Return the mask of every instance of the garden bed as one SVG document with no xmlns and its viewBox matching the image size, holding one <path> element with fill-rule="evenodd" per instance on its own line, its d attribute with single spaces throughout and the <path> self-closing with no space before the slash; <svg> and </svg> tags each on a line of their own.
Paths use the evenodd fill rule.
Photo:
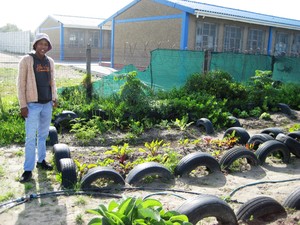
<svg viewBox="0 0 300 225">
<path fill-rule="evenodd" d="M 300 170 L 300 159 L 292 155 L 288 165 L 279 161 L 269 161 L 266 165 L 250 167 L 241 171 L 236 171 L 205 174 L 195 174 L 191 177 L 176 177 L 173 181 L 167 182 L 154 181 L 143 185 L 143 191 L 127 184 L 124 189 L 107 193 L 72 195 L 66 195 L 59 192 L 62 188 L 56 177 L 54 172 L 46 172 L 35 169 L 33 173 L 33 181 L 21 185 L 17 180 L 22 172 L 23 154 L 22 156 L 23 146 L 8 146 L 0 149 L 0 177 L 1 187 L 0 196 L 10 196 L 10 199 L 16 199 L 25 195 L 38 194 L 38 196 L 32 195 L 33 199 L 27 201 L 0 214 L 0 224 L 52 224 L 87 224 L 94 215 L 86 214 L 85 210 L 96 208 L 100 203 L 105 205 L 113 199 L 122 196 L 151 197 L 160 200 L 167 210 L 176 210 L 184 201 L 202 194 L 209 194 L 224 198 L 232 194 L 229 203 L 235 213 L 244 202 L 257 196 L 269 196 L 282 203 L 289 194 L 300 185 L 300 181 L 295 179 L 299 178 Z M 157 128 L 145 133 L 134 143 L 128 145 L 135 150 L 132 157 L 139 157 L 143 154 L 137 149 L 145 148 L 144 143 L 154 140 L 162 140 L 183 156 L 196 151 L 213 153 L 219 148 L 204 141 L 209 137 L 212 140 L 222 140 L 225 131 L 216 131 L 213 135 L 208 135 L 202 130 L 192 126 L 185 131 L 180 131 L 175 129 L 163 130 Z M 70 149 L 72 158 L 76 159 L 82 163 L 91 164 L 104 159 L 104 152 L 110 150 L 112 145 L 123 145 L 124 133 L 112 133 L 99 137 L 99 142 L 95 141 L 89 146 L 79 146 L 71 134 L 59 135 L 59 142 L 67 144 Z M 279 127 L 288 132 L 287 128 L 299 122 L 299 112 L 295 112 L 297 116 L 292 118 L 280 113 L 273 114 L 270 121 L 251 119 L 239 119 L 243 127 L 252 135 L 258 133 L 264 128 Z M 300 212 L 289 210 L 286 218 L 278 219 L 270 224 L 299 224 L 300 218 Z M 48 161 L 52 160 L 52 147 L 48 146 Z M 216 224 L 212 218 L 201 224 Z M 261 180 L 262 184 L 250 185 Z M 201 142 L 191 142 L 199 138 Z M 221 155 L 216 155 L 216 159 L 220 159 Z M 115 193 L 115 197 L 108 195 Z M 0 210 L 12 206 L 8 205 Z M 1 202 L 8 202 L 8 199 Z M 282 181 L 291 180 L 288 182 Z"/>
</svg>

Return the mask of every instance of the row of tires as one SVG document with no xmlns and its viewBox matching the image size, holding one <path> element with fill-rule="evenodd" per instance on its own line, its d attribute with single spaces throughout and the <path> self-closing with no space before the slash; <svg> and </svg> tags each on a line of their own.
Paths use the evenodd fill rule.
<svg viewBox="0 0 300 225">
<path fill-rule="evenodd" d="M 216 196 L 210 195 L 200 195 L 195 198 L 189 199 L 184 202 L 178 207 L 177 211 L 188 216 L 190 222 L 194 224 L 208 217 L 215 217 L 220 224 L 238 224 L 237 221 L 258 220 L 268 220 L 279 216 L 284 217 L 288 216 L 285 208 L 292 208 L 300 211 L 300 186 L 286 197 L 285 201 L 281 204 L 274 199 L 268 196 L 261 196 L 251 199 L 245 203 L 235 212 L 228 204 L 228 203 Z M 173 179 L 174 177 L 170 171 L 167 168 L 160 164 L 155 162 L 147 162 L 134 167 L 128 174 L 125 179 L 116 171 L 112 168 L 108 167 L 95 167 L 89 170 L 80 181 L 81 189 L 87 191 L 96 189 L 97 187 L 92 184 L 102 178 L 107 179 L 121 186 L 125 186 L 126 183 L 131 184 L 136 184 L 144 178 L 151 175 L 156 175 L 165 179 Z M 67 188 L 71 188 L 77 181 L 76 165 L 72 159 L 67 145 L 63 144 L 56 144 L 53 149 L 55 156 L 55 160 L 58 161 L 57 169 L 62 175 L 62 185 Z M 206 162 L 212 159 L 210 156 L 206 155 L 200 159 Z M 181 170 L 187 172 L 192 168 L 190 166 L 188 170 L 182 169 L 185 167 L 179 166 L 176 173 Z M 187 165 L 182 160 L 181 165 Z"/>
<path fill-rule="evenodd" d="M 284 200 L 283 205 L 271 197 L 267 196 L 259 196 L 249 200 L 241 205 L 235 214 L 233 209 L 223 200 L 216 196 L 210 195 L 201 195 L 191 199 L 186 200 L 177 210 L 179 212 L 186 215 L 191 223 L 196 224 L 200 221 L 208 217 L 215 217 L 219 224 L 223 224 L 234 225 L 238 224 L 238 221 L 248 221 L 257 222 L 254 224 L 259 224 L 263 221 L 264 222 L 269 222 L 279 217 L 284 218 L 287 216 L 286 208 L 293 208 L 300 211 L 300 187 L 298 187 Z"/>
</svg>

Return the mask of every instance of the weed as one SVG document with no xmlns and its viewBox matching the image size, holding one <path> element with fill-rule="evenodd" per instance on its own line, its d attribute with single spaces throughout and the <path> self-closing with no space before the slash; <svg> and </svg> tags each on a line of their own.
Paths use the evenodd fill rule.
<svg viewBox="0 0 300 225">
<path fill-rule="evenodd" d="M 4 194 L 5 195 L 0 195 L 0 202 L 3 202 L 11 199 L 15 197 L 14 193 L 15 192 L 11 191 Z"/>
<path fill-rule="evenodd" d="M 78 214 L 77 216 L 76 214 L 76 220 L 75 218 L 76 225 L 83 225 L 84 224 L 83 215 L 82 214 Z"/>
<path fill-rule="evenodd" d="M 82 196 L 78 196 L 75 201 L 75 205 L 79 206 L 82 205 L 86 205 L 87 202 L 86 201 L 84 197 Z"/>
</svg>

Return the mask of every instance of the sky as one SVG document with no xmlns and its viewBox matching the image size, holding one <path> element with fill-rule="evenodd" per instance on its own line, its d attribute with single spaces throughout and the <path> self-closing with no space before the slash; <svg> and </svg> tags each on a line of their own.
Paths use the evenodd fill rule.
<svg viewBox="0 0 300 225">
<path fill-rule="evenodd" d="M 68 0 L 50 0 L 46 1 L 34 0 L 8 0 L 1 6 L 0 21 L 0 27 L 2 27 L 9 23 L 9 24 L 13 24 L 24 31 L 31 30 L 33 33 L 41 23 L 50 15 L 54 14 L 89 17 L 104 18 L 108 18 L 131 2 L 133 0 L 86 0 L 82 1 Z M 287 18 L 300 20 L 299 8 L 295 4 L 296 0 L 215 0 L 193 0 L 196 1 L 211 4 L 244 10 Z"/>
</svg>

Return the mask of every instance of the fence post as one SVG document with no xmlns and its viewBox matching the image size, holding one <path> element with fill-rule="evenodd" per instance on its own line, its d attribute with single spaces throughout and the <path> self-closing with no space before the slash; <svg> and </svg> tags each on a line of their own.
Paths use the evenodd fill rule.
<svg viewBox="0 0 300 225">
<path fill-rule="evenodd" d="M 204 53 L 204 57 L 203 68 L 203 72 L 206 74 L 209 70 L 210 56 L 210 52 L 207 50 L 205 50 Z"/>
<path fill-rule="evenodd" d="M 91 74 L 91 49 L 90 44 L 87 45 L 86 54 L 86 77 L 84 82 L 85 88 L 86 86 L 87 98 L 92 99 L 92 91 Z"/>
</svg>

